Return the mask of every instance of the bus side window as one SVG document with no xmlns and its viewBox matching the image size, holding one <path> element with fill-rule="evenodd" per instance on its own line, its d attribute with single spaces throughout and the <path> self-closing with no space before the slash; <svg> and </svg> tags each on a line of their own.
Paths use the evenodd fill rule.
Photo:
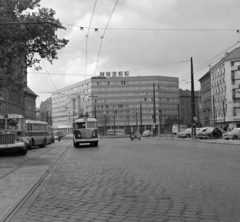
<svg viewBox="0 0 240 222">
<path fill-rule="evenodd" d="M 32 131 L 32 124 L 29 124 L 29 129 L 27 130 Z"/>
</svg>

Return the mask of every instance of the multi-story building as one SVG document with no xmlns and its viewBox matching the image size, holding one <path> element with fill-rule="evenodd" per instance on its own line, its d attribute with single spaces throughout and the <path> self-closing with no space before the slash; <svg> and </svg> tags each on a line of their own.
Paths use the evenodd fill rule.
<svg viewBox="0 0 240 222">
<path fill-rule="evenodd" d="M 115 127 L 121 129 L 135 128 L 141 125 L 140 130 L 149 129 L 153 126 L 154 118 L 155 116 L 157 126 L 170 116 L 178 116 L 179 92 L 179 87 L 178 78 L 174 77 L 158 76 L 134 76 L 130 77 L 128 72 L 108 72 L 106 73 L 100 73 L 100 77 L 94 77 L 61 89 L 52 93 L 52 106 L 53 126 L 58 127 L 66 126 L 70 127 L 74 117 L 76 117 L 81 113 L 87 112 L 91 116 L 96 116 L 98 120 L 100 128 L 111 128 Z"/>
<path fill-rule="evenodd" d="M 39 114 L 40 116 L 39 117 L 41 121 L 49 122 L 47 123 L 50 125 L 52 125 L 52 99 L 51 97 L 46 100 L 47 101 L 41 102 L 40 107 L 40 112 L 39 110 L 40 114 Z"/>
<path fill-rule="evenodd" d="M 33 92 L 29 87 L 26 87 L 24 91 L 25 114 L 24 113 L 25 119 L 37 120 L 36 119 L 36 99 L 38 95 Z"/>
<path fill-rule="evenodd" d="M 214 125 L 221 127 L 225 127 L 228 126 L 229 128 L 240 127 L 240 47 L 230 52 L 225 54 L 224 58 L 223 58 L 216 64 L 210 69 L 211 75 L 211 92 L 213 103 L 212 101 L 213 107 L 212 106 L 213 119 Z"/>
<path fill-rule="evenodd" d="M 179 92 L 179 99 L 180 103 L 179 107 L 180 113 L 180 119 L 181 123 L 190 127 L 192 124 L 192 98 L 191 91 L 187 90 L 184 90 L 180 89 Z M 199 122 L 199 102 L 200 98 L 198 90 L 194 92 L 195 110 L 195 115 L 197 118 L 198 119 L 197 122 Z"/>
<path fill-rule="evenodd" d="M 199 80 L 201 87 L 200 93 L 201 97 L 201 105 L 199 109 L 199 119 L 202 126 L 213 126 L 212 109 L 212 105 L 211 86 L 211 75 L 209 70 L 204 76 L 199 79 Z"/>
</svg>

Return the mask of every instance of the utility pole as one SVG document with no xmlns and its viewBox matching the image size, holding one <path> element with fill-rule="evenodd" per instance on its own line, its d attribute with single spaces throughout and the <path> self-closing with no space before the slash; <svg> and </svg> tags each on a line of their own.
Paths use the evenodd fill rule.
<svg viewBox="0 0 240 222">
<path fill-rule="evenodd" d="M 156 112 L 155 99 L 155 84 L 153 84 L 153 123 L 156 125 Z M 155 131 L 156 133 L 156 126 L 155 127 L 153 130 L 154 135 L 156 135 Z"/>
<path fill-rule="evenodd" d="M 142 136 L 142 105 L 140 100 L 140 133 Z"/>
<path fill-rule="evenodd" d="M 177 107 L 178 105 L 178 132 L 180 132 L 180 107 L 178 103 Z"/>
<path fill-rule="evenodd" d="M 191 56 L 191 94 L 192 110 L 192 116 L 191 120 L 192 124 L 192 136 L 196 137 L 194 136 L 196 136 L 195 125 L 195 102 L 194 87 L 194 83 L 193 68 L 193 61 Z"/>
<path fill-rule="evenodd" d="M 213 94 L 213 122 L 215 128 L 215 98 Z"/>
<path fill-rule="evenodd" d="M 224 101 L 222 101 L 223 111 L 224 122 L 224 126 L 222 127 L 225 127 L 225 112 Z"/>
<path fill-rule="evenodd" d="M 104 135 L 106 135 L 106 114 L 104 114 L 104 124 L 105 122 L 104 129 Z"/>
<path fill-rule="evenodd" d="M 136 112 L 136 132 L 138 132 L 138 122 L 137 109 Z"/>
<path fill-rule="evenodd" d="M 162 120 L 162 111 L 163 110 L 159 109 L 159 134 L 161 134 Z"/>
<path fill-rule="evenodd" d="M 115 110 L 114 112 L 114 136 L 115 134 Z"/>
</svg>

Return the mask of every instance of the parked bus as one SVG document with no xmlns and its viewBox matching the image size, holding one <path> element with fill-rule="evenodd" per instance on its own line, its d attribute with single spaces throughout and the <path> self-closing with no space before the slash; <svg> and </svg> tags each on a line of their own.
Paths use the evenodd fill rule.
<svg viewBox="0 0 240 222">
<path fill-rule="evenodd" d="M 26 155 L 26 154 L 28 150 L 28 142 L 25 137 L 24 120 L 23 116 L 18 114 L 10 114 L 6 115 L 0 115 L 0 152 L 16 151 L 20 153 L 22 155 Z"/>
<path fill-rule="evenodd" d="M 79 147 L 81 143 L 89 143 L 93 146 L 98 146 L 99 139 L 98 124 L 97 120 L 94 118 L 89 117 L 83 118 L 80 117 L 80 118 L 75 119 L 73 123 L 73 143 L 74 147 Z"/>
<path fill-rule="evenodd" d="M 28 149 L 32 149 L 33 146 L 37 146 L 44 147 L 51 142 L 51 135 L 48 128 L 48 124 L 47 122 L 31 120 L 26 120 L 25 123 L 26 136 L 28 141 Z"/>
</svg>

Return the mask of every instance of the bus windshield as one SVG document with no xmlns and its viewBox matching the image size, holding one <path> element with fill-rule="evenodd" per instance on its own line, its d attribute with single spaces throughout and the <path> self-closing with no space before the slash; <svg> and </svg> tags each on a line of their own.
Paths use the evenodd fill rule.
<svg viewBox="0 0 240 222">
<path fill-rule="evenodd" d="M 93 128 L 96 128 L 97 127 L 97 123 L 95 122 L 78 122 L 74 124 L 76 124 L 76 129 Z"/>
<path fill-rule="evenodd" d="M 0 130 L 4 130 L 5 128 L 5 121 L 7 120 L 7 126 L 6 130 L 22 130 L 23 128 L 23 119 L 21 118 L 7 118 L 9 119 L 0 119 Z"/>
</svg>

